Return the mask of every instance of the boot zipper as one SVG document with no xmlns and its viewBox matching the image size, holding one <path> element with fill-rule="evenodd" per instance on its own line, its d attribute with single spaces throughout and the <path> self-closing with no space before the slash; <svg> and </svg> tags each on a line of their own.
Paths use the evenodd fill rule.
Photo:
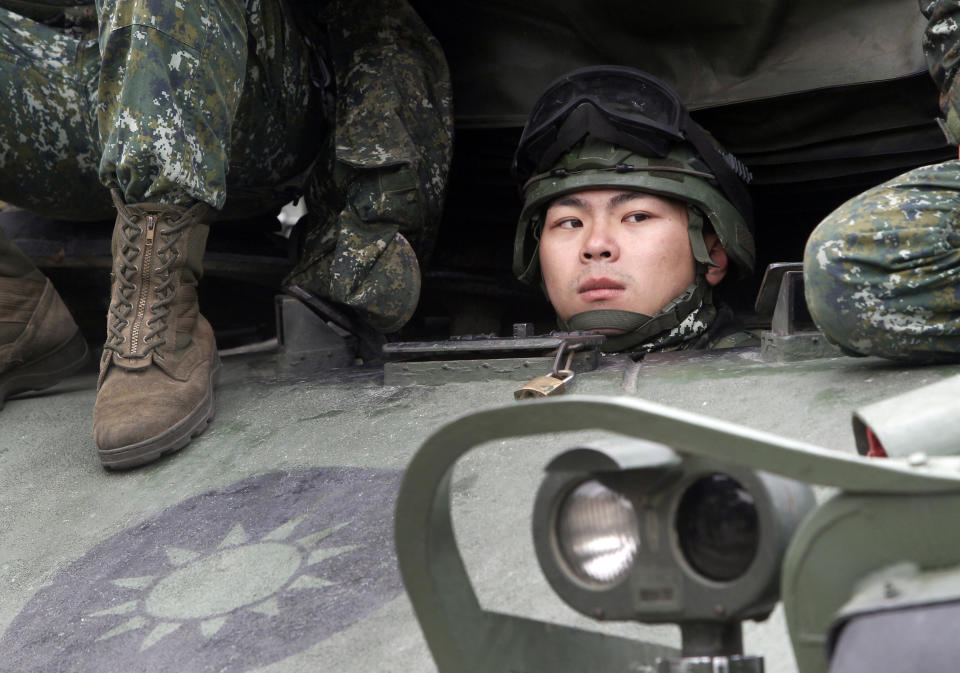
<svg viewBox="0 0 960 673">
<path fill-rule="evenodd" d="M 141 271 L 141 280 L 136 314 L 131 331 L 131 355 L 137 355 L 139 348 L 139 336 L 145 312 L 147 297 L 149 293 L 152 272 L 151 261 L 157 217 L 152 215 L 147 217 L 147 228 L 145 240 L 143 261 Z"/>
</svg>

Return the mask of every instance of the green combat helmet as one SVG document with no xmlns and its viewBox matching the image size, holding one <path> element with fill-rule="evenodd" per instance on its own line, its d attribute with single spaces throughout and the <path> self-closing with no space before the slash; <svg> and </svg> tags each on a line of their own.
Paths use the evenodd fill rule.
<svg viewBox="0 0 960 673">
<path fill-rule="evenodd" d="M 515 237 L 513 270 L 520 280 L 530 283 L 539 282 L 538 240 L 546 207 L 557 197 L 587 189 L 625 189 L 641 191 L 687 203 L 690 241 L 697 266 L 695 282 L 653 316 L 628 311 L 604 309 L 584 312 L 570 317 L 561 327 L 572 330 L 614 328 L 624 332 L 607 340 L 613 351 L 643 346 L 666 332 L 674 343 L 697 327 L 689 324 L 678 334 L 671 334 L 703 304 L 712 307 L 711 290 L 704 277 L 711 262 L 704 239 L 705 223 L 716 233 L 730 260 L 743 276 L 753 271 L 755 252 L 752 232 L 752 205 L 745 186 L 751 175 L 737 159 L 724 151 L 691 118 L 675 93 L 659 80 L 637 70 L 612 66 L 584 68 L 572 72 L 553 83 L 536 104 L 522 135 L 513 166 L 522 183 L 524 203 Z"/>
</svg>

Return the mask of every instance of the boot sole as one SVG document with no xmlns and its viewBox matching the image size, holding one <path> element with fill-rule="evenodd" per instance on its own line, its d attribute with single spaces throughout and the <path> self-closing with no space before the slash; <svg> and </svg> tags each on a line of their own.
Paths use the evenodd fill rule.
<svg viewBox="0 0 960 673">
<path fill-rule="evenodd" d="M 201 434 L 214 417 L 214 399 L 213 388 L 219 383 L 220 361 L 218 356 L 211 369 L 210 386 L 206 395 L 187 417 L 165 432 L 150 439 L 123 447 L 108 450 L 98 449 L 98 454 L 103 467 L 113 470 L 124 470 L 144 465 L 183 448 L 195 437 Z"/>
<path fill-rule="evenodd" d="M 2 409 L 7 398 L 23 392 L 39 390 L 51 387 L 82 368 L 89 360 L 89 351 L 86 341 L 78 330 L 71 339 L 57 349 L 37 359 L 19 366 L 9 372 L 0 376 L 0 409 Z"/>
</svg>

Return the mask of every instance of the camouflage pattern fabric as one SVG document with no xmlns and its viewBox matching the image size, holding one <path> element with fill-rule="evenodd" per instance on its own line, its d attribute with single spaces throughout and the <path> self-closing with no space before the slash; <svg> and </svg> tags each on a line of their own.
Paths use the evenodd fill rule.
<svg viewBox="0 0 960 673">
<path fill-rule="evenodd" d="M 697 319 L 707 325 L 705 331 L 691 339 L 683 342 L 676 350 L 720 350 L 730 348 L 759 347 L 761 342 L 759 330 L 746 329 L 729 305 L 712 300 L 700 309 Z"/>
<path fill-rule="evenodd" d="M 623 350 L 617 349 L 617 336 L 609 337 L 605 348 L 610 352 L 626 352 L 635 362 L 643 359 L 645 355 L 652 353 L 699 350 L 720 350 L 729 348 L 756 347 L 760 345 L 759 331 L 745 330 L 728 306 L 721 304 L 718 309 L 712 302 L 705 302 L 693 311 L 677 326 L 641 344 Z"/>
<path fill-rule="evenodd" d="M 960 210 L 960 161 L 950 161 L 937 165 L 916 169 L 853 198 L 827 217 L 810 236 L 804 256 L 804 271 L 807 302 L 814 320 L 829 338 L 851 353 L 917 361 L 960 360 L 960 234 L 957 215 Z"/>
<path fill-rule="evenodd" d="M 709 326 L 716 318 L 716 310 L 708 297 L 699 307 L 692 311 L 677 325 L 669 330 L 638 346 L 630 349 L 631 352 L 644 353 L 694 349 L 699 337 L 706 333 Z"/>
<path fill-rule="evenodd" d="M 435 243 L 452 149 L 453 123 L 449 72 L 440 46 L 410 7 L 401 0 L 377 0 L 358 4 L 345 1 L 331 2 L 324 15 L 331 29 L 329 45 L 337 89 L 334 132 L 326 152 L 317 163 L 307 183 L 308 226 L 299 262 L 286 281 L 355 310 L 364 320 L 383 333 L 395 331 L 410 318 L 418 301 L 420 275 L 416 257 L 426 261 Z M 334 35 L 333 30 L 349 18 L 356 32 Z"/>
<path fill-rule="evenodd" d="M 220 208 L 230 191 L 229 210 L 247 215 L 274 210 L 290 198 L 288 183 L 311 165 L 322 143 L 322 91 L 314 85 L 315 62 L 309 45 L 286 4 L 272 0 L 248 3 L 227 2 L 184 5 L 167 1 L 107 0 L 99 4 L 99 40 L 94 22 L 93 32 L 45 25 L 9 11 L 0 10 L 0 87 L 5 100 L 14 103 L 0 113 L 0 198 L 43 214 L 75 219 L 109 219 L 113 212 L 109 192 L 98 184 L 119 187 L 128 202 L 191 203 L 198 200 Z M 57 6 L 57 0 L 35 4 Z"/>
<path fill-rule="evenodd" d="M 321 13 L 314 3 L 264 0 L 180 3 L 169 0 L 97 0 L 98 30 L 96 37 L 49 25 L 0 9 L 0 92 L 11 104 L 0 111 L 0 198 L 43 214 L 74 219 L 108 219 L 111 215 L 109 192 L 98 184 L 120 189 L 127 203 L 147 202 L 186 205 L 200 200 L 224 211 L 223 217 L 274 212 L 303 187 L 311 213 L 302 258 L 289 279 L 320 296 L 350 306 L 379 330 L 394 331 L 410 317 L 419 295 L 419 269 L 413 249 L 427 257 L 435 240 L 452 148 L 452 111 L 448 70 L 440 46 L 405 0 L 327 3 Z M 336 75 L 333 87 L 322 56 L 327 53 Z M 38 8 L 59 7 L 63 0 L 36 0 Z"/>
<path fill-rule="evenodd" d="M 222 210 L 231 187 L 248 203 L 261 185 L 275 188 L 305 170 L 316 156 L 323 135 L 322 92 L 313 84 L 311 49 L 287 4 L 273 0 L 245 2 L 223 0 L 200 3 L 181 3 L 168 0 L 98 0 L 101 55 L 99 125 L 103 152 L 99 170 L 102 183 L 120 188 L 127 203 L 146 201 L 185 204 L 202 201 Z M 263 211 L 280 199 L 267 197 L 257 210 Z"/>
<path fill-rule="evenodd" d="M 203 200 L 220 209 L 226 200 L 226 176 L 230 146 L 230 132 L 242 89 L 247 46 L 243 7 L 235 2 L 178 3 L 165 1 L 97 0 L 101 62 L 98 103 L 98 123 L 102 153 L 99 169 L 102 183 L 120 189 L 126 203 L 153 202 L 186 205 Z"/>
<path fill-rule="evenodd" d="M 940 107 L 945 117 L 947 134 L 952 144 L 960 143 L 960 86 L 955 79 L 960 65 L 960 3 L 956 0 L 919 0 L 920 9 L 928 23 L 922 39 L 922 45 L 930 73 L 940 92 Z"/>
<path fill-rule="evenodd" d="M 811 315 L 826 335 L 849 353 L 920 362 L 960 359 L 960 232 L 957 225 L 960 212 L 960 161 L 949 161 L 941 164 L 918 168 L 870 190 L 845 203 L 823 221 L 809 237 L 804 256 L 805 293 Z M 921 0 L 920 9 L 929 21 L 923 43 L 931 74 L 941 89 L 941 107 L 945 115 L 947 135 L 960 139 L 960 87 L 955 79 L 960 61 L 960 2 Z"/>
<path fill-rule="evenodd" d="M 83 39 L 73 32 L 50 27 L 2 8 L 4 3 L 0 2 L 0 122 L 0 199 L 41 214 L 77 219 L 108 219 L 113 211 L 108 192 L 99 185 L 98 172 L 100 154 L 96 137 L 96 106 L 99 54 L 95 39 Z"/>
<path fill-rule="evenodd" d="M 760 345 L 760 338 L 757 332 L 744 329 L 734 316 L 731 309 L 722 303 L 718 308 L 711 300 L 707 300 L 701 306 L 690 313 L 679 325 L 647 342 L 629 350 L 630 354 L 637 354 L 636 359 L 647 353 L 695 350 L 717 350 L 744 347 L 755 347 Z"/>
</svg>

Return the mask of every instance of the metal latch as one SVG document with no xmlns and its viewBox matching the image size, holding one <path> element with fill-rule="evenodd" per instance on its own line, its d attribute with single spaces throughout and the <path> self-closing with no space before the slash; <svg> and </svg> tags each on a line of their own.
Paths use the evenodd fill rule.
<svg viewBox="0 0 960 673">
<path fill-rule="evenodd" d="M 576 351 L 584 347 L 583 343 L 571 343 L 563 340 L 558 348 L 551 373 L 547 375 L 535 377 L 519 388 L 513 393 L 516 400 L 521 400 L 563 394 L 566 390 L 566 386 L 574 377 L 574 372 L 572 368 L 573 358 Z"/>
</svg>

